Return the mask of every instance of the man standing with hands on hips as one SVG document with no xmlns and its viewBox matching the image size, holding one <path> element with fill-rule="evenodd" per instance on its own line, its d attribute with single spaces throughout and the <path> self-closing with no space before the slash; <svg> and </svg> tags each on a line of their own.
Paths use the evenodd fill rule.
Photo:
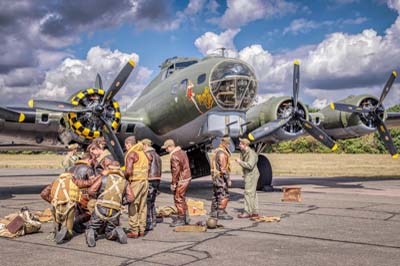
<svg viewBox="0 0 400 266">
<path fill-rule="evenodd" d="M 245 184 L 244 197 L 245 201 L 245 205 L 244 212 L 238 215 L 238 218 L 254 218 L 259 216 L 257 212 L 258 206 L 258 200 L 256 192 L 257 184 L 259 177 L 259 172 L 257 167 L 258 157 L 257 153 L 249 147 L 250 143 L 249 139 L 243 138 L 239 138 L 239 148 L 241 152 L 240 159 L 238 157 L 235 161 L 242 167 Z"/>
</svg>

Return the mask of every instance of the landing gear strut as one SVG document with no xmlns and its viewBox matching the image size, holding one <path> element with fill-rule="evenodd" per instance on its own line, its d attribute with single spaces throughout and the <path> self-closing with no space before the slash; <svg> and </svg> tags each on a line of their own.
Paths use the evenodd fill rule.
<svg viewBox="0 0 400 266">
<path fill-rule="evenodd" d="M 207 153 L 204 149 L 197 147 L 192 149 L 187 150 L 187 154 L 189 159 L 189 163 L 191 170 L 192 178 L 195 178 L 210 175 L 211 173 L 209 161 Z"/>
<path fill-rule="evenodd" d="M 257 167 L 259 171 L 260 175 L 257 185 L 257 190 L 260 191 L 273 192 L 274 190 L 272 183 L 273 175 L 272 171 L 272 167 L 267 157 L 261 154 L 261 153 L 267 145 L 263 143 L 259 143 L 255 148 L 258 155 L 258 158 Z"/>
<path fill-rule="evenodd" d="M 270 163 L 266 156 L 262 155 L 258 155 L 258 158 L 257 167 L 259 171 L 260 175 L 257 185 L 257 190 L 262 191 L 270 192 L 274 191 L 274 189 L 272 185 L 272 179 L 273 177 L 272 172 L 272 168 Z"/>
</svg>

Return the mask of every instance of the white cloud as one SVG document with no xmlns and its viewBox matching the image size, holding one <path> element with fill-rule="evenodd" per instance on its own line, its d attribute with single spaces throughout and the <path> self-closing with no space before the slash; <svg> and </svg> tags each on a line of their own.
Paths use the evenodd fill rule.
<svg viewBox="0 0 400 266">
<path fill-rule="evenodd" d="M 297 19 L 292 21 L 290 25 L 283 30 L 283 34 L 292 33 L 296 35 L 299 33 L 304 33 L 309 31 L 313 29 L 319 28 L 322 25 L 318 23 L 317 22 L 308 20 L 301 18 L 302 19 Z"/>
<path fill-rule="evenodd" d="M 45 97 L 55 99 L 66 99 L 78 90 L 93 87 L 97 72 L 102 77 L 104 89 L 108 89 L 109 86 L 123 67 L 129 60 L 134 60 L 137 64 L 140 58 L 136 53 L 129 54 L 123 53 L 117 50 L 113 51 L 98 47 L 94 47 L 89 50 L 86 60 L 82 60 L 67 58 L 56 68 L 46 73 L 46 77 L 35 97 L 40 98 Z M 117 96 L 117 100 L 123 98 L 126 103 L 131 99 L 138 94 L 151 74 L 149 69 L 142 67 L 137 67 L 126 82 L 123 88 Z"/>
<path fill-rule="evenodd" d="M 207 5 L 206 7 L 209 12 L 216 14 L 217 12 L 218 7 L 220 6 L 216 0 L 210 0 Z"/>
<path fill-rule="evenodd" d="M 353 94 L 361 94 L 368 93 L 379 97 L 384 85 L 392 70 L 400 71 L 400 15 L 382 36 L 372 29 L 366 29 L 357 34 L 349 34 L 338 32 L 328 35 L 323 41 L 316 45 L 306 46 L 284 53 L 272 54 L 257 43 L 239 50 L 235 56 L 247 62 L 254 67 L 259 83 L 259 91 L 261 95 L 272 93 L 283 93 L 287 95 L 292 95 L 293 61 L 298 58 L 301 62 L 301 78 L 300 85 L 301 89 L 300 96 L 305 103 L 312 103 L 313 107 L 321 108 L 323 104 L 341 99 Z M 221 38 L 222 34 L 208 33 L 200 38 L 196 40 L 196 45 L 201 52 L 205 53 L 215 47 L 211 45 Z M 389 106 L 400 103 L 400 93 L 396 91 L 400 89 L 397 80 L 384 105 Z M 237 50 L 233 42 L 235 34 L 223 39 L 235 50 Z M 356 18 L 352 20 L 339 20 L 343 23 L 362 23 L 365 18 Z M 388 1 L 389 6 L 398 10 L 400 1 Z"/>
<path fill-rule="evenodd" d="M 139 57 L 136 53 L 127 54 L 116 50 L 112 51 L 108 49 L 101 48 L 96 46 L 91 48 L 88 52 L 86 59 L 81 60 L 72 58 L 66 58 L 55 68 L 45 73 L 41 80 L 30 78 L 36 70 L 33 69 L 19 70 L 10 74 L 21 77 L 14 78 L 8 75 L 0 75 L 0 85 L 5 97 L 0 101 L 5 103 L 14 105 L 22 102 L 26 103 L 29 98 L 66 100 L 77 91 L 92 87 L 93 88 L 97 72 L 101 75 L 103 82 L 104 89 L 106 90 L 129 59 L 133 59 L 138 65 Z M 152 73 L 148 68 L 137 66 L 134 70 L 117 96 L 116 99 L 122 102 L 121 106 L 124 107 L 131 103 L 131 102 L 145 86 Z M 17 80 L 23 83 L 13 84 L 9 84 L 11 80 Z M 11 92 L 12 100 L 8 98 L 7 92 Z"/>
<path fill-rule="evenodd" d="M 273 97 L 280 97 L 285 95 L 282 93 L 270 93 L 268 94 L 258 94 L 255 99 L 255 104 L 260 104 L 267 101 Z"/>
<path fill-rule="evenodd" d="M 317 99 L 319 98 L 315 99 L 311 105 L 312 108 L 321 109 L 327 106 L 330 102 L 329 103 L 327 99 Z"/>
<path fill-rule="evenodd" d="M 206 0 L 190 0 L 190 1 L 184 12 L 184 13 L 188 15 L 192 15 L 197 13 L 201 10 L 202 10 L 204 5 L 205 5 Z"/>
<path fill-rule="evenodd" d="M 284 0 L 227 0 L 227 9 L 221 18 L 217 20 L 219 25 L 223 28 L 237 28 L 248 23 L 259 19 L 263 19 L 270 18 L 276 16 L 281 16 L 288 13 L 292 13 L 297 10 L 298 6 L 292 3 L 288 2 Z"/>
<path fill-rule="evenodd" d="M 400 1 L 398 0 L 388 0 L 387 2 L 389 7 L 395 10 L 400 13 Z"/>
<path fill-rule="evenodd" d="M 240 29 L 229 29 L 219 34 L 211 32 L 207 32 L 195 40 L 195 45 L 203 55 L 214 53 L 216 49 L 221 48 L 226 48 L 227 52 L 230 57 L 236 56 L 236 48 L 233 42 L 234 37 L 240 32 Z"/>
<path fill-rule="evenodd" d="M 293 20 L 288 27 L 286 27 L 283 31 L 283 35 L 290 33 L 297 35 L 300 33 L 306 33 L 316 29 L 327 27 L 331 27 L 336 26 L 334 27 L 339 28 L 348 25 L 358 25 L 363 23 L 367 21 L 367 18 L 363 17 L 357 17 L 354 19 L 339 19 L 335 21 L 331 20 L 321 21 L 317 21 L 307 20 L 303 18 Z"/>
</svg>

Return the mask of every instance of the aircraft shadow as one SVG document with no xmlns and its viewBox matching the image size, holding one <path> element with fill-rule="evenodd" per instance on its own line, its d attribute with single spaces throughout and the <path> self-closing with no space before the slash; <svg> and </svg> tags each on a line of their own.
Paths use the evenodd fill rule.
<svg viewBox="0 0 400 266">
<path fill-rule="evenodd" d="M 343 177 L 280 177 L 274 178 L 272 182 L 273 186 L 291 186 L 312 185 L 330 188 L 334 188 L 353 189 L 360 188 L 372 190 L 382 190 L 378 188 L 365 187 L 362 183 L 378 182 L 394 180 L 399 180 L 400 176 L 395 176 L 373 177 L 363 177 L 345 176 Z M 359 184 L 353 184 L 357 182 Z"/>
</svg>

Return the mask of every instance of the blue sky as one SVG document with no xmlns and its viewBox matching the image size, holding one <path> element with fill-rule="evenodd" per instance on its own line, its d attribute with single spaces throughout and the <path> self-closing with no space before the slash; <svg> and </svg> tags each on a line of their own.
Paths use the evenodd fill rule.
<svg viewBox="0 0 400 266">
<path fill-rule="evenodd" d="M 351 34 L 356 34 L 367 28 L 373 28 L 380 34 L 394 22 L 397 16 L 397 12 L 388 8 L 385 2 L 375 1 L 352 1 L 348 4 L 334 1 L 318 1 L 291 1 L 308 9 L 278 17 L 263 19 L 258 19 L 242 26 L 241 31 L 235 38 L 235 45 L 240 49 L 256 43 L 261 45 L 272 53 L 276 53 L 297 48 L 302 46 L 321 42 L 327 34 L 339 31 Z M 217 13 L 211 13 L 203 10 L 196 15 L 194 20 L 182 23 L 178 29 L 167 31 L 161 31 L 150 28 L 146 29 L 136 29 L 134 23 L 125 23 L 115 28 L 104 30 L 99 30 L 89 35 L 85 33 L 80 33 L 81 42 L 70 47 L 77 58 L 85 58 L 88 50 L 94 46 L 108 47 L 113 50 L 118 49 L 126 53 L 133 52 L 140 54 L 142 65 L 157 71 L 157 66 L 166 58 L 174 56 L 194 56 L 201 57 L 202 55 L 194 45 L 194 41 L 203 34 L 209 31 L 217 33 L 223 31 L 218 25 L 207 22 L 208 19 L 223 15 L 227 6 L 225 1 L 216 1 L 218 4 Z M 365 18 L 364 22 L 358 24 L 332 25 L 323 27 L 298 34 L 282 34 L 283 30 L 290 25 L 293 20 L 303 18 L 320 23 L 324 21 L 351 20 L 357 18 Z M 173 14 L 183 10 L 187 7 L 189 1 L 174 1 Z"/>
<path fill-rule="evenodd" d="M 162 0 L 80 1 L 10 1 L 2 0 L 0 4 L 0 39 L 4 45 L 0 48 L 0 83 L 1 95 L 0 104 L 5 105 L 11 102 L 25 104 L 30 97 L 64 99 L 77 90 L 91 86 L 98 71 L 108 85 L 128 57 L 139 60 L 139 65 L 120 97 L 125 105 L 129 104 L 158 71 L 158 67 L 164 59 L 174 56 L 192 56 L 201 57 L 224 45 L 230 49 L 229 55 L 247 61 L 255 68 L 260 84 L 259 90 L 261 100 L 274 95 L 291 94 L 291 65 L 294 59 L 300 59 L 302 63 L 301 98 L 307 103 L 319 108 L 333 100 L 337 100 L 351 94 L 368 93 L 379 95 L 385 81 L 393 69 L 399 70 L 400 40 L 399 0 L 372 0 L 368 1 L 354 0 L 299 1 L 281 0 L 229 0 L 225 1 L 205 0 L 175 1 Z M 396 83 L 387 105 L 400 104 L 400 88 Z"/>
</svg>

